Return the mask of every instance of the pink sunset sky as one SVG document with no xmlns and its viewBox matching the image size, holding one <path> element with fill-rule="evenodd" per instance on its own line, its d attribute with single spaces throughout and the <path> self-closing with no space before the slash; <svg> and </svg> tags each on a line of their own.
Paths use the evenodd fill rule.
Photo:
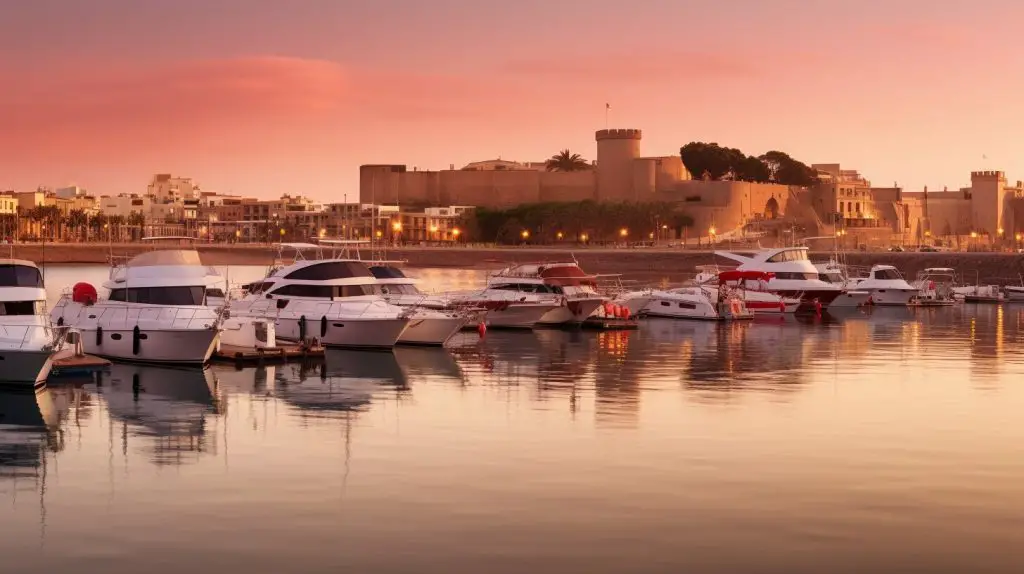
<svg viewBox="0 0 1024 574">
<path fill-rule="evenodd" d="M 441 169 L 483 159 L 541 160 L 566 147 L 593 159 L 593 131 L 605 127 L 605 103 L 611 103 L 610 127 L 643 128 L 645 155 L 670 155 L 691 140 L 713 141 L 755 154 L 778 148 L 806 162 L 841 162 L 882 186 L 897 182 L 908 190 L 968 185 L 970 170 L 1001 169 L 1013 180 L 1024 179 L 1024 5 L 1020 0 L 628 0 L 89 0 L 36 0 L 0 3 L 0 189 L 78 184 L 100 193 L 141 192 L 154 172 L 192 176 L 204 189 L 266 198 L 296 192 L 326 201 L 356 200 L 360 163 L 402 163 L 422 169 Z"/>
</svg>

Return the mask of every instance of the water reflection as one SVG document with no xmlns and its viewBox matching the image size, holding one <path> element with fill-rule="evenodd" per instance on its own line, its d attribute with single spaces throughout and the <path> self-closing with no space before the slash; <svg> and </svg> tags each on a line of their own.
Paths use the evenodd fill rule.
<svg viewBox="0 0 1024 574">
<path fill-rule="evenodd" d="M 50 388 L 36 394 L 0 394 L 0 493 L 9 493 L 12 520 L 0 520 L 0 551 L 11 571 L 85 569 L 113 572 L 137 571 L 158 557 L 168 570 L 199 570 L 221 556 L 252 572 L 347 567 L 360 571 L 758 571 L 821 572 L 839 560 L 860 559 L 864 570 L 981 571 L 1016 571 L 1024 451 L 1024 428 L 1017 423 L 1024 398 L 1024 307 L 960 306 L 944 309 L 873 309 L 836 318 L 786 318 L 722 324 L 664 320 L 646 320 L 639 331 L 599 332 L 582 331 L 490 332 L 451 349 L 396 349 L 393 353 L 330 351 L 322 361 L 240 368 L 221 364 L 202 371 L 116 364 L 99 381 Z M 46 553 L 25 551 L 37 537 L 34 520 L 62 536 L 48 536 Z"/>
<path fill-rule="evenodd" d="M 143 450 L 155 465 L 177 465 L 196 461 L 202 454 L 216 454 L 216 415 L 221 414 L 220 405 L 213 393 L 216 381 L 211 369 L 186 368 L 114 363 L 107 374 L 99 376 L 97 386 L 111 418 L 121 423 L 124 436 L 123 448 L 127 451 L 129 439 L 142 438 Z"/>
</svg>

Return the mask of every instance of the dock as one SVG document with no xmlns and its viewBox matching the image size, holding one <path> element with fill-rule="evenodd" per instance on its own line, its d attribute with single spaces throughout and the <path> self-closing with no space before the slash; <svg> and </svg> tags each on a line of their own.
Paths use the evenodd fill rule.
<svg viewBox="0 0 1024 574">
<path fill-rule="evenodd" d="M 54 361 L 50 372 L 50 377 L 77 376 L 90 373 L 107 368 L 111 365 L 111 361 L 103 358 L 85 354 L 80 354 L 61 358 Z"/>
<path fill-rule="evenodd" d="M 627 319 L 619 318 L 589 317 L 581 325 L 582 329 L 594 330 L 604 330 L 608 331 L 617 330 L 636 330 L 639 326 L 638 319 L 632 318 Z"/>
<path fill-rule="evenodd" d="M 277 363 L 314 358 L 322 358 L 325 354 L 322 346 L 305 346 L 297 344 L 280 344 L 271 348 L 265 348 L 245 347 L 222 344 L 212 357 L 213 360 L 231 362 L 238 364 L 258 364 Z"/>
</svg>

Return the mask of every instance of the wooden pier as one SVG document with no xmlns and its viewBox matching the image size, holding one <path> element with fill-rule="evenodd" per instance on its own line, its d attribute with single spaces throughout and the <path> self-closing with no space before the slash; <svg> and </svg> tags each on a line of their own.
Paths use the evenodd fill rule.
<svg viewBox="0 0 1024 574">
<path fill-rule="evenodd" d="M 257 364 L 278 363 L 313 358 L 322 358 L 324 354 L 323 346 L 306 346 L 295 344 L 280 344 L 272 348 L 263 348 L 245 347 L 222 344 L 219 350 L 213 354 L 212 360 L 231 362 L 238 364 Z"/>
<path fill-rule="evenodd" d="M 83 354 L 61 358 L 54 361 L 50 373 L 50 377 L 71 376 L 86 374 L 109 367 L 111 363 L 109 360 L 91 355 Z"/>
</svg>

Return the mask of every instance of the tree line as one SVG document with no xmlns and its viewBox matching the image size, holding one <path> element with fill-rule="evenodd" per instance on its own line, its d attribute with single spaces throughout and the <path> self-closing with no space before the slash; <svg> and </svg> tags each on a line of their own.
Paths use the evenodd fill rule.
<svg viewBox="0 0 1024 574">
<path fill-rule="evenodd" d="M 22 239 L 44 239 L 56 241 L 78 240 L 83 241 L 88 239 L 105 237 L 104 230 L 115 229 L 138 230 L 137 236 L 142 238 L 146 221 L 143 213 L 135 212 L 126 217 L 121 215 L 108 215 L 101 213 L 90 214 L 83 209 L 73 209 L 65 214 L 55 205 L 33 207 L 18 214 L 6 214 L 0 219 L 5 235 L 18 235 L 19 219 L 30 223 L 20 234 Z"/>
<path fill-rule="evenodd" d="M 748 156 L 738 149 L 719 146 L 717 143 L 691 142 L 680 148 L 680 154 L 682 161 L 694 179 L 731 180 L 799 186 L 811 186 L 818 182 L 816 170 L 780 151 L 770 151 L 759 156 Z"/>
<path fill-rule="evenodd" d="M 678 237 L 682 228 L 693 226 L 693 219 L 682 210 L 678 204 L 669 202 L 599 202 L 588 200 L 577 202 L 552 202 L 525 204 L 505 209 L 479 207 L 466 215 L 462 223 L 467 240 L 510 244 L 527 242 L 534 243 L 632 241 Z"/>
</svg>

